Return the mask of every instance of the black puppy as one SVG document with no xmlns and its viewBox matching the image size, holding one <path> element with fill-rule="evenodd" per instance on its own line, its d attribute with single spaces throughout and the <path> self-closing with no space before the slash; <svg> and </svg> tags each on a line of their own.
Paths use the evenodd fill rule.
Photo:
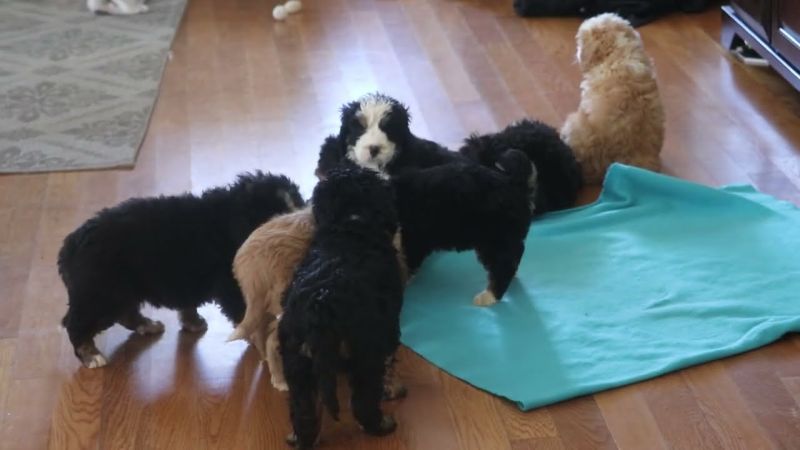
<svg viewBox="0 0 800 450">
<path fill-rule="evenodd" d="M 539 177 L 529 180 L 533 213 L 537 215 L 573 206 L 583 182 L 579 166 L 571 149 L 563 142 L 555 129 L 541 122 L 525 120 L 512 124 L 500 132 L 481 135 L 474 134 L 467 139 L 459 152 L 453 152 L 434 142 L 418 138 L 412 134 L 409 128 L 409 115 L 406 107 L 396 100 L 382 94 L 371 94 L 342 107 L 341 127 L 338 136 L 329 136 L 321 147 L 316 174 L 319 178 L 346 158 L 361 166 L 384 172 L 392 176 L 409 170 L 432 167 L 455 162 L 477 162 L 493 169 L 498 159 L 507 149 L 518 149 L 524 152 L 536 167 L 534 171 Z"/>
<path fill-rule="evenodd" d="M 476 296 L 473 303 L 484 306 L 493 304 L 503 296 L 516 273 L 524 248 L 524 240 L 528 232 L 531 214 L 528 181 L 533 174 L 533 167 L 523 152 L 511 149 L 497 159 L 497 170 L 474 164 L 453 163 L 416 171 L 411 171 L 392 177 L 399 219 L 403 236 L 402 243 L 409 271 L 413 273 L 430 253 L 439 250 L 452 250 L 461 251 L 473 249 L 489 274 L 488 288 Z"/>
<path fill-rule="evenodd" d="M 392 432 L 396 426 L 392 417 L 382 415 L 380 404 L 384 391 L 385 362 L 393 355 L 399 343 L 399 318 L 403 288 L 396 252 L 391 242 L 398 224 L 390 185 L 371 171 L 356 167 L 333 169 L 315 188 L 312 201 L 317 228 L 308 253 L 298 268 L 283 301 L 283 315 L 279 324 L 279 340 L 289 392 L 290 414 L 294 432 L 287 441 L 304 449 L 313 447 L 319 434 L 321 419 L 317 400 L 319 396 L 332 416 L 338 418 L 339 407 L 336 395 L 336 374 L 341 368 L 348 374 L 352 395 L 351 402 L 354 416 L 367 433 L 381 435 Z"/>
<path fill-rule="evenodd" d="M 396 202 L 402 234 L 402 246 L 409 272 L 413 274 L 434 250 L 475 250 L 481 262 L 489 273 L 489 287 L 475 297 L 474 304 L 491 305 L 503 296 L 515 274 L 522 255 L 532 213 L 530 180 L 537 178 L 535 168 L 525 154 L 513 149 L 505 152 L 495 163 L 493 169 L 471 162 L 455 162 L 418 170 L 407 170 L 390 178 L 396 194 Z M 340 160 L 335 156 L 336 146 L 326 144 L 321 151 L 317 176 L 324 180 L 330 171 L 338 167 L 357 167 L 356 163 L 347 158 Z"/>
<path fill-rule="evenodd" d="M 414 135 L 409 128 L 410 116 L 407 108 L 394 98 L 378 93 L 371 93 L 342 107 L 340 131 L 338 135 L 327 138 L 320 153 L 317 171 L 317 175 L 321 177 L 324 173 L 343 159 L 347 158 L 361 166 L 385 172 L 393 175 L 409 169 L 430 167 L 456 161 L 464 160 L 463 156 L 432 141 L 422 139 Z"/>
<path fill-rule="evenodd" d="M 107 361 L 94 344 L 94 335 L 117 323 L 140 334 L 163 332 L 163 324 L 144 317 L 139 310 L 143 302 L 179 310 L 183 328 L 192 331 L 203 331 L 207 325 L 195 309 L 206 302 L 216 300 L 225 315 L 235 324 L 243 318 L 245 305 L 231 268 L 235 252 L 253 230 L 273 216 L 294 210 L 304 205 L 297 186 L 288 177 L 258 173 L 240 175 L 234 185 L 209 190 L 198 196 L 190 195 L 131 199 L 111 208 L 104 209 L 66 237 L 58 257 L 59 272 L 68 292 L 69 308 L 62 322 L 68 333 L 76 355 L 87 368 L 102 367 Z"/>
<path fill-rule="evenodd" d="M 536 177 L 530 180 L 529 186 L 533 194 L 532 201 L 534 215 L 571 207 L 575 204 L 578 192 L 583 184 L 582 172 L 572 150 L 560 137 L 558 131 L 544 123 L 525 119 L 508 126 L 500 132 L 480 135 L 474 134 L 466 139 L 459 152 L 469 158 L 487 167 L 494 167 L 506 150 L 511 148 L 518 149 L 525 153 L 536 168 Z"/>
</svg>

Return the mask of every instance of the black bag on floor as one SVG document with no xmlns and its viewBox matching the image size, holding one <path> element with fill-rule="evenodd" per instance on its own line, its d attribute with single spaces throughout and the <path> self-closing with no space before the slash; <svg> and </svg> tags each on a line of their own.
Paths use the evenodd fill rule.
<svg viewBox="0 0 800 450">
<path fill-rule="evenodd" d="M 706 8 L 710 0 L 514 0 L 514 8 L 517 14 L 524 17 L 547 16 L 573 16 L 590 17 L 601 13 L 610 12 L 617 13 L 636 27 L 643 25 L 673 11 L 698 12 Z"/>
</svg>

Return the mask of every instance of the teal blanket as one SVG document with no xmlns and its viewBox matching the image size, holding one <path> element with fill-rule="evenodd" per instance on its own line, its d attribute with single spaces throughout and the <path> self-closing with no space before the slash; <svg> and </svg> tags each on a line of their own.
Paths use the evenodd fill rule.
<svg viewBox="0 0 800 450">
<path fill-rule="evenodd" d="M 500 303 L 488 308 L 472 306 L 472 297 L 485 287 L 485 273 L 472 252 L 436 254 L 428 260 L 407 290 L 402 316 L 402 342 L 432 363 L 475 386 L 514 401 L 524 410 L 650 378 L 678 369 L 757 348 L 777 339 L 789 331 L 800 331 L 800 212 L 796 207 L 743 186 L 714 189 L 628 166 L 616 165 L 609 170 L 600 199 L 591 205 L 545 216 L 533 223 L 516 280 Z"/>
</svg>

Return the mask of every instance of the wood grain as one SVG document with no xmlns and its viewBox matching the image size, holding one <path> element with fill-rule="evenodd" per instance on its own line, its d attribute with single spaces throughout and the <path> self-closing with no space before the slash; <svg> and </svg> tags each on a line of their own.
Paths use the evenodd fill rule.
<svg viewBox="0 0 800 450">
<path fill-rule="evenodd" d="M 505 449 L 510 448 L 510 444 L 505 432 L 503 423 L 497 413 L 494 400 L 487 392 L 477 391 L 472 387 L 443 372 L 441 376 L 445 400 L 449 407 L 458 439 L 459 448 L 466 449 L 484 449 L 488 448 Z"/>
<path fill-rule="evenodd" d="M 587 396 L 557 404 L 548 408 L 558 431 L 558 435 L 566 448 L 571 449 L 616 449 L 617 447 L 610 433 L 604 418 L 593 396 Z"/>
<path fill-rule="evenodd" d="M 10 339 L 0 339 L 0 411 L 8 411 L 7 402 L 9 394 L 11 383 L 13 379 L 12 374 L 12 369 L 14 361 L 15 346 L 14 340 Z M 2 423 L 2 419 L 0 419 L 0 423 Z"/>
<path fill-rule="evenodd" d="M 617 446 L 622 449 L 644 448 L 659 449 L 664 449 L 668 448 L 659 428 L 657 422 L 643 397 L 639 385 L 620 389 L 615 389 L 597 394 L 594 396 L 598 406 L 604 418 L 609 431 Z"/>
<path fill-rule="evenodd" d="M 530 439 L 557 437 L 558 431 L 551 415 L 547 408 L 541 408 L 528 412 L 523 412 L 514 404 L 503 399 L 495 398 L 495 409 L 505 429 L 507 438 L 512 442 Z"/>
<path fill-rule="evenodd" d="M 689 449 L 693 448 L 714 449 L 724 449 L 717 431 L 709 423 L 692 392 L 686 384 L 680 374 L 671 374 L 662 377 L 655 381 L 642 384 L 641 388 L 645 399 L 661 431 L 662 436 L 672 447 Z"/>
<path fill-rule="evenodd" d="M 133 196 L 195 192 L 230 181 L 237 172 L 259 169 L 285 173 L 297 181 L 305 195 L 310 195 L 319 142 L 338 128 L 339 106 L 368 91 L 383 90 L 409 104 L 414 132 L 455 148 L 467 133 L 492 131 L 526 115 L 557 125 L 578 105 L 580 73 L 575 62 L 574 36 L 580 21 L 574 18 L 519 19 L 504 0 L 308 0 L 303 12 L 279 24 L 271 19 L 272 2 L 191 0 L 176 39 L 152 120 L 134 170 L 0 176 L 0 412 L 0 449 L 281 449 L 289 429 L 285 395 L 270 388 L 268 371 L 245 344 L 223 342 L 231 328 L 215 307 L 201 308 L 211 327 L 204 335 L 181 334 L 175 312 L 147 308 L 145 313 L 168 326 L 163 336 L 143 338 L 113 326 L 96 341 L 112 363 L 98 372 L 79 368 L 59 321 L 66 307 L 66 296 L 54 266 L 63 237 L 97 210 Z M 523 413 L 513 405 L 448 376 L 408 349 L 401 349 L 398 371 L 409 388 L 409 398 L 384 405 L 399 421 L 398 431 L 382 439 L 363 436 L 344 402 L 341 422 L 325 421 L 321 449 L 625 449 L 800 448 L 800 337 L 794 335 L 752 352 L 625 387 Z M 719 47 L 720 14 L 713 8 L 699 15 L 674 14 L 639 29 L 657 68 L 668 122 L 663 158 L 665 172 L 704 184 L 750 183 L 779 198 L 800 203 L 800 95 L 771 70 L 742 66 Z M 598 187 L 581 193 L 581 205 L 596 199 Z"/>
<path fill-rule="evenodd" d="M 741 449 L 770 448 L 771 444 L 757 420 L 746 404 L 734 382 L 729 377 L 722 363 L 718 362 L 712 362 L 683 371 L 683 378 L 690 388 L 709 425 L 714 429 L 723 447 L 727 449 Z M 726 411 L 720 415 L 719 411 Z"/>
<path fill-rule="evenodd" d="M 517 441 L 512 441 L 512 450 L 565 450 L 566 448 L 561 440 L 557 437 L 550 437 L 548 438 L 533 438 Z"/>
</svg>

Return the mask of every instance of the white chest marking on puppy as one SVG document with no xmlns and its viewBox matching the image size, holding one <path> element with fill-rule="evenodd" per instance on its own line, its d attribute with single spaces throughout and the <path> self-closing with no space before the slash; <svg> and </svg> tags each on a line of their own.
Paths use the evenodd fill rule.
<svg viewBox="0 0 800 450">
<path fill-rule="evenodd" d="M 365 129 L 352 148 L 348 149 L 348 157 L 359 165 L 380 171 L 393 159 L 395 151 L 395 143 L 391 142 L 386 134 L 379 126 L 388 118 L 392 108 L 391 104 L 379 98 L 367 97 L 361 101 L 357 117 Z"/>
</svg>

